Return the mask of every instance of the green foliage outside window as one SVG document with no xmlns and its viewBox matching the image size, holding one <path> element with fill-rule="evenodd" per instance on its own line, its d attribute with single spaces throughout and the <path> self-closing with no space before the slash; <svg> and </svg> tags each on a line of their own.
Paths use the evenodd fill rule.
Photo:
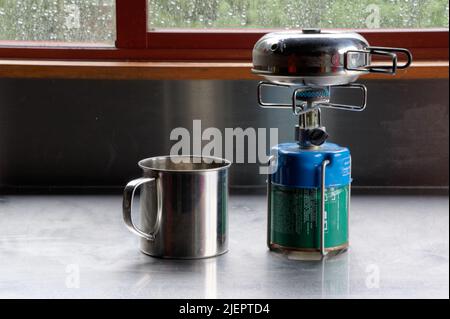
<svg viewBox="0 0 450 319">
<path fill-rule="evenodd" d="M 230 28 L 300 28 L 309 27 L 332 28 L 418 28 L 449 27 L 449 5 L 447 0 L 360 0 L 356 1 L 340 0 L 211 0 L 207 1 L 199 0 L 149 0 L 149 28 L 156 28 Z"/>
</svg>

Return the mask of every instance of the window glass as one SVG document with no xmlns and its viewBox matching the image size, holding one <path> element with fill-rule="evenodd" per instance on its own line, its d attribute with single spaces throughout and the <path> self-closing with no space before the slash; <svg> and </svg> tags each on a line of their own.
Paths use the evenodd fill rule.
<svg viewBox="0 0 450 319">
<path fill-rule="evenodd" d="M 0 40 L 43 41 L 76 42 L 113 43 L 115 39 L 115 0 L 0 0 Z"/>
<path fill-rule="evenodd" d="M 149 29 L 164 28 L 300 28 L 310 27 L 331 28 L 367 28 L 371 29 L 384 28 L 418 28 L 449 27 L 449 5 L 447 0 L 364 0 L 360 1 L 348 0 L 207 0 L 148 0 L 149 20 Z"/>
</svg>

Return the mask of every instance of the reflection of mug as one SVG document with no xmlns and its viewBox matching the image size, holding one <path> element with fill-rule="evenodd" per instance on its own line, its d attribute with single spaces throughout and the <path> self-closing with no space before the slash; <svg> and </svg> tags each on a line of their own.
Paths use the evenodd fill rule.
<svg viewBox="0 0 450 319">
<path fill-rule="evenodd" d="M 227 213 L 228 191 L 228 168 L 232 163 L 223 159 L 195 156 L 165 156 L 145 159 L 139 162 L 139 166 L 143 169 L 143 177 L 129 182 L 125 188 L 123 200 L 123 215 L 125 223 L 130 230 L 141 237 L 140 247 L 142 252 L 151 256 L 169 258 L 199 258 L 210 257 L 222 254 L 227 251 L 227 240 L 228 226 Z M 131 219 L 132 203 L 135 191 L 141 184 L 141 228 L 136 227 Z"/>
</svg>

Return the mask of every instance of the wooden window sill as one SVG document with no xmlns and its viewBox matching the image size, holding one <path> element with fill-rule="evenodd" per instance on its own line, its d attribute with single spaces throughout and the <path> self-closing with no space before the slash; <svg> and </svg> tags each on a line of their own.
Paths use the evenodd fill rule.
<svg viewBox="0 0 450 319">
<path fill-rule="evenodd" d="M 55 61 L 33 60 L 0 60 L 0 78 L 28 78 L 75 79 L 101 79 L 124 80 L 202 80 L 206 79 L 217 80 L 257 80 L 261 78 L 251 73 L 251 63 L 245 62 L 137 62 L 90 61 Z M 370 74 L 362 76 L 363 79 L 384 79 L 388 80 L 409 79 L 449 79 L 449 60 L 446 61 L 416 61 L 409 69 L 399 70 L 396 76 L 377 74 Z"/>
</svg>

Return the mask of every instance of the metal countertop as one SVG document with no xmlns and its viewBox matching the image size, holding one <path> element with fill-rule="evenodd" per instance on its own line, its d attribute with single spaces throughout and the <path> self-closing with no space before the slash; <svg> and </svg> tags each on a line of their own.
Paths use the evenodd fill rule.
<svg viewBox="0 0 450 319">
<path fill-rule="evenodd" d="M 298 261 L 268 251 L 266 247 L 266 225 L 265 197 L 261 195 L 234 195 L 230 197 L 230 252 L 217 258 L 192 261 L 162 260 L 143 255 L 138 249 L 138 239 L 125 228 L 122 219 L 120 196 L 0 196 L 0 298 L 322 298 L 348 297 L 369 298 L 449 298 L 449 196 L 353 196 L 351 216 L 351 249 L 344 254 L 320 261 Z"/>
</svg>

